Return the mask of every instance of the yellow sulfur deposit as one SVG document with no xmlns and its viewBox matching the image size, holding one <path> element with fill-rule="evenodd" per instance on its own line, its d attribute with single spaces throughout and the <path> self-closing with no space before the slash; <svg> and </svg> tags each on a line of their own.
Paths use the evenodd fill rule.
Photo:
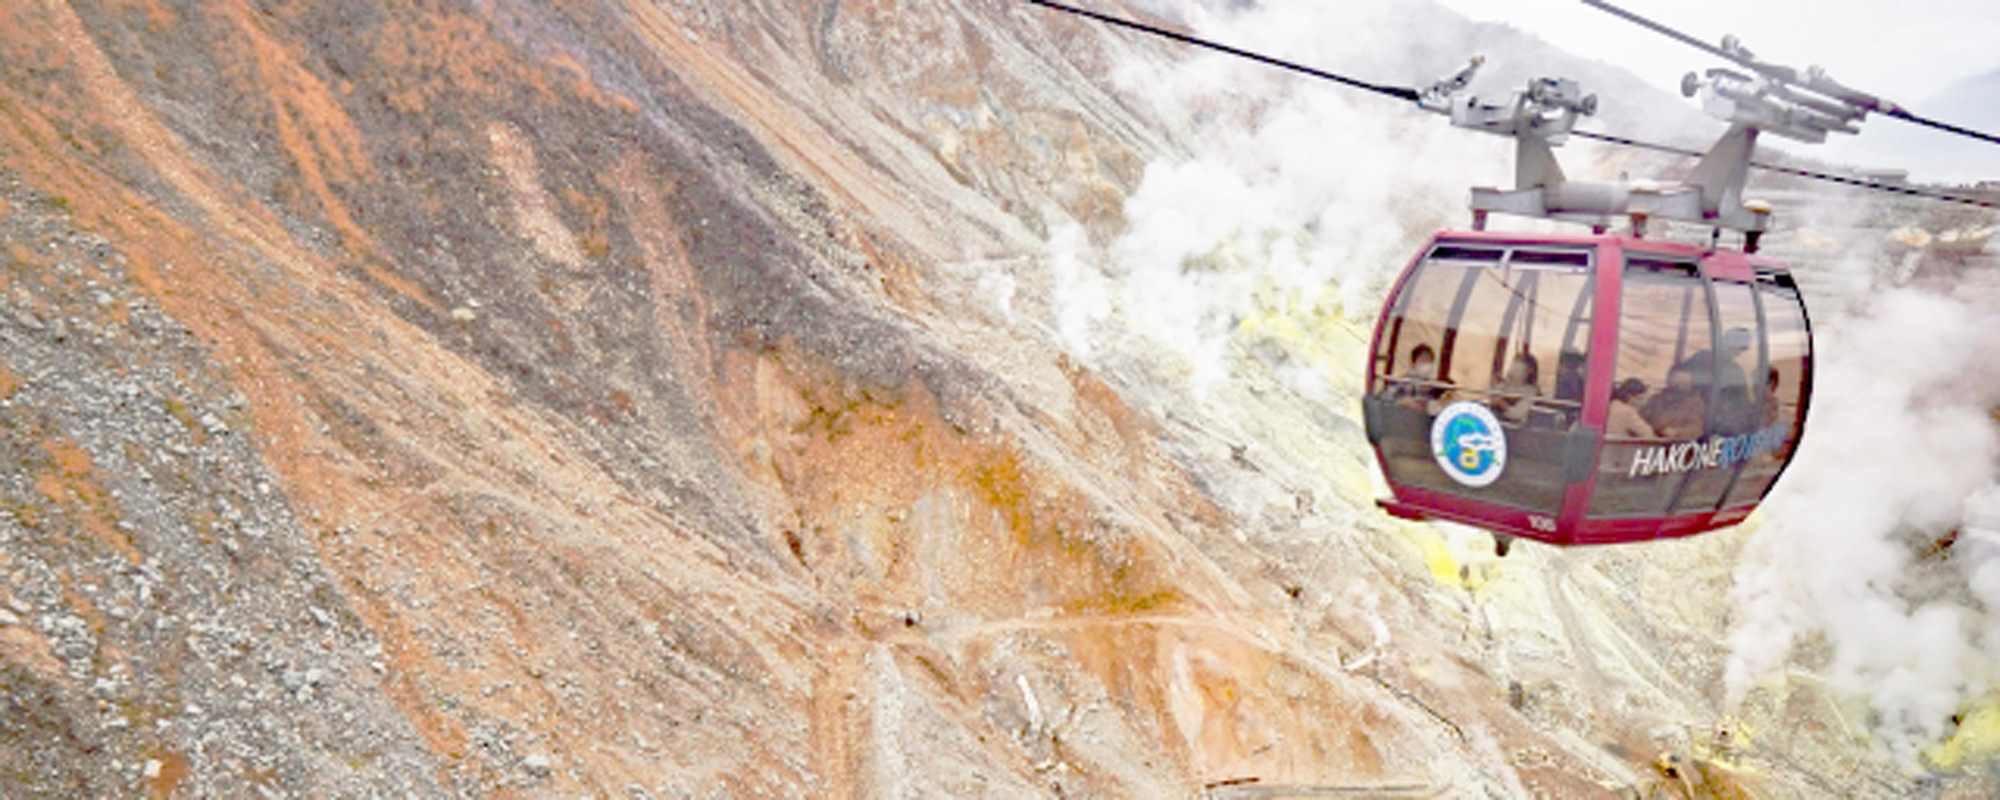
<svg viewBox="0 0 2000 800">
<path fill-rule="evenodd" d="M 1978 706 L 1964 714 L 1954 734 L 1938 745 L 1925 752 L 1925 759 L 1938 769 L 1953 771 L 1975 767 L 2000 757 L 2000 696 L 1989 696 Z"/>
</svg>

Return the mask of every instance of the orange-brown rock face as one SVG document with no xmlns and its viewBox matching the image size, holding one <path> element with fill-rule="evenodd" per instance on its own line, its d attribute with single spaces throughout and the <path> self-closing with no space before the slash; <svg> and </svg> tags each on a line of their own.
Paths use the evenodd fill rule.
<svg viewBox="0 0 2000 800">
<path fill-rule="evenodd" d="M 1510 706 L 1505 681 L 1464 651 L 1472 622 L 1399 581 L 1428 579 L 1406 559 L 1254 541 L 1217 497 L 1220 474 L 1250 464 L 1159 403 L 1140 404 L 1036 335 L 992 322 L 957 284 L 967 265 L 1038 251 L 1051 207 L 1099 228 L 1113 226 L 1149 155 L 1170 141 L 1105 83 L 1120 41 L 1004 3 L 496 3 L 21 0 L 0 6 L 0 779 L 4 796 L 973 796 L 1185 796 L 1217 782 L 1583 796 L 1630 779 L 1652 756 L 1631 715 L 1539 725 Z M 1576 756 L 1584 737 L 1630 745 L 1618 755 Z M 1300 493 L 1298 526 L 1333 520 Z"/>
<path fill-rule="evenodd" d="M 1021 660 L 999 651 L 1028 638 L 1092 647 L 1106 686 L 1134 680 L 1096 635 L 1100 626 L 1137 647 L 1214 636 L 1167 626 L 1181 614 L 1230 606 L 1215 577 L 1187 567 L 1157 535 L 1216 516 L 1103 389 L 1051 418 L 972 358 L 923 334 L 924 265 L 941 254 L 1010 244 L 1002 233 L 962 234 L 971 172 L 1010 176 L 1010 168 L 922 150 L 930 136 L 870 118 L 869 103 L 905 95 L 952 109 L 976 96 L 977 72 L 940 91 L 911 63 L 895 79 L 848 75 L 837 61 L 884 65 L 872 11 L 517 4 L 476 13 L 442 4 L 30 3 L 0 11 L 6 256 L 4 546 L 7 779 L 38 793 L 235 795 L 263 788 L 310 793 L 770 792 L 782 795 L 1046 787 L 1050 780 L 1120 783 L 1089 770 L 1043 777 L 1000 715 L 1015 713 Z M 1155 686 L 1122 711 L 1168 787 L 1195 777 L 1184 745 L 1157 747 L 1168 712 Z M 1140 469 L 1146 515 L 1106 524 L 1102 488 L 1074 486 L 1066 471 Z M 1015 431 L 1052 437 L 1038 454 Z M 835 87 L 865 81 L 877 100 Z"/>
</svg>

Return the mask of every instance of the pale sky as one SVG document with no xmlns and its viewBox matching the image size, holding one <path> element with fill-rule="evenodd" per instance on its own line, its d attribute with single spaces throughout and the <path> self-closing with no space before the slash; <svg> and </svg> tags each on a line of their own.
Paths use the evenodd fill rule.
<svg viewBox="0 0 2000 800">
<path fill-rule="evenodd" d="M 2000 0 L 1611 0 L 1617 5 L 1712 43 L 1734 32 L 1760 59 L 1798 67 L 1820 64 L 1838 81 L 1925 113 L 1924 100 L 1959 79 L 2000 69 Z M 1720 65 L 1713 57 L 1573 0 L 1439 0 L 1443 4 L 1474 19 L 1501 22 L 1532 33 L 1576 55 L 1622 65 L 1647 80 L 1677 93 L 1680 75 Z M 1871 117 L 1857 141 L 1800 151 L 1824 157 L 1858 160 L 1893 167 L 1900 148 L 1911 147 L 1908 137 L 1869 137 L 1887 127 L 1910 127 L 1900 121 Z M 1992 161 L 1980 156 L 1977 171 L 2000 177 L 2000 146 L 1990 146 Z"/>
</svg>

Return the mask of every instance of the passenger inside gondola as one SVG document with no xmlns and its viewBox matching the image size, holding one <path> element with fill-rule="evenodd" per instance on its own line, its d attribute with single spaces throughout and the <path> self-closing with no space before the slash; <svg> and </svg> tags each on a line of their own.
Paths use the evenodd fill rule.
<svg viewBox="0 0 2000 800">
<path fill-rule="evenodd" d="M 1748 433 L 1756 429 L 1760 410 L 1751 394 L 1746 372 L 1739 360 L 1754 344 L 1754 335 L 1745 327 L 1730 328 L 1721 338 L 1719 350 L 1701 350 L 1681 363 L 1693 372 L 1695 389 L 1707 398 L 1710 380 L 1715 382 L 1713 423 L 1715 433 L 1729 435 Z"/>
<path fill-rule="evenodd" d="M 1489 403 L 1494 413 L 1504 421 L 1518 425 L 1527 423 L 1535 408 L 1535 401 L 1540 395 L 1538 362 L 1532 354 L 1518 353 L 1493 389 L 1493 395 Z"/>
<path fill-rule="evenodd" d="M 1762 406 L 1759 418 L 1762 427 L 1769 427 L 1777 425 L 1781 422 L 1782 412 L 1779 399 L 1780 375 L 1779 370 L 1775 367 L 1770 367 L 1767 372 L 1767 379 L 1762 398 Z"/>
<path fill-rule="evenodd" d="M 1655 431 L 1660 438 L 1681 439 L 1699 437 L 1703 432 L 1707 408 L 1704 393 L 1697 388 L 1695 371 L 1684 362 L 1670 369 L 1667 387 L 1648 401 L 1641 410 L 1642 417 Z"/>
<path fill-rule="evenodd" d="M 1710 386 L 1711 376 L 1725 390 L 1735 389 L 1746 390 L 1749 384 L 1744 371 L 1736 360 L 1751 349 L 1755 340 L 1752 332 L 1746 328 L 1736 327 L 1726 331 L 1721 338 L 1720 357 L 1719 361 L 1715 350 L 1700 350 L 1683 361 L 1679 365 L 1691 369 L 1695 387 L 1705 393 Z"/>
<path fill-rule="evenodd" d="M 1560 426 L 1565 428 L 1574 424 L 1580 416 L 1586 389 L 1585 370 L 1588 360 L 1584 354 L 1571 350 L 1561 352 L 1555 383 L 1555 399 L 1562 404 L 1560 411 Z"/>
<path fill-rule="evenodd" d="M 1615 439 L 1653 439 L 1658 435 L 1634 403 L 1645 394 L 1647 387 L 1641 379 L 1627 378 L 1612 389 L 1605 435 Z"/>
<path fill-rule="evenodd" d="M 1446 382 L 1436 373 L 1436 358 L 1434 349 L 1429 344 L 1417 344 L 1410 352 L 1410 365 L 1397 381 L 1391 383 L 1385 391 L 1385 396 L 1406 408 L 1427 413 L 1436 413 L 1447 391 Z"/>
<path fill-rule="evenodd" d="M 1797 439 L 1797 417 L 1795 413 L 1789 413 L 1784 409 L 1779 391 L 1781 386 L 1781 378 L 1778 368 L 1772 366 L 1768 371 L 1758 417 L 1758 430 L 1784 429 L 1784 437 L 1779 445 L 1768 449 L 1764 456 L 1767 461 L 1780 465 L 1789 461 Z"/>
</svg>

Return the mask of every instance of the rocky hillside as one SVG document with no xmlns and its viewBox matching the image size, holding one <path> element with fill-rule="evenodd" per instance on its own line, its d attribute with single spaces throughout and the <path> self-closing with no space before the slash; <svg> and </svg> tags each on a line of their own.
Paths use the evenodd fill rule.
<svg viewBox="0 0 2000 800">
<path fill-rule="evenodd" d="M 1185 397 L 1135 359 L 1087 366 L 1057 344 L 1043 242 L 1060 215 L 1112 232 L 1148 161 L 1186 144 L 1112 82 L 1113 64 L 1183 57 L 1003 0 L 538 3 L 25 0 L 0 6 L 0 784 L 13 796 L 1193 796 L 1365 787 L 1383 796 L 1583 796 L 1632 792 L 1981 796 L 1992 778 L 1917 776 L 1873 754 L 1828 696 L 1806 682 L 1761 692 L 1739 718 L 1719 706 L 1726 597 L 1683 591 L 1690 574 L 1719 580 L 1742 534 L 1589 556 L 1531 550 L 1500 565 L 1377 515 L 1352 403 L 1299 397 L 1252 353 L 1226 388 Z"/>
</svg>

